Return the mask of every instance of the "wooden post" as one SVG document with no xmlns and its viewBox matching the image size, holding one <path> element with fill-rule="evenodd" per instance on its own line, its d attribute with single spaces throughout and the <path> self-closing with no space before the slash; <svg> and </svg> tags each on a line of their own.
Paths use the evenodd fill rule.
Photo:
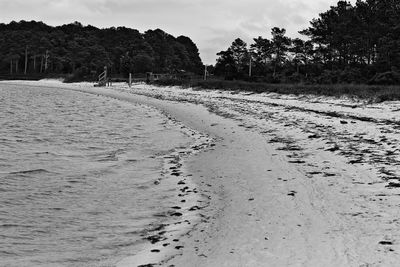
<svg viewBox="0 0 400 267">
<path fill-rule="evenodd" d="M 207 65 L 205 65 L 204 74 L 204 80 L 208 79 L 207 78 Z"/>
<path fill-rule="evenodd" d="M 27 49 L 28 49 L 26 45 L 25 50 L 25 64 L 24 73 L 26 76 L 27 72 L 27 68 L 28 64 L 27 66 L 28 62 L 28 53 Z"/>
<path fill-rule="evenodd" d="M 109 85 L 108 80 L 107 70 L 107 66 L 104 66 L 104 78 L 105 86 L 108 86 Z"/>
<path fill-rule="evenodd" d="M 129 73 L 129 87 L 131 87 L 132 83 L 132 75 L 133 74 Z"/>
<path fill-rule="evenodd" d="M 252 75 L 252 63 L 253 59 L 252 61 L 252 56 L 254 52 L 254 50 L 255 49 L 251 48 L 249 50 L 249 77 L 253 76 Z"/>
<path fill-rule="evenodd" d="M 251 77 L 252 73 L 252 58 L 250 54 L 249 67 L 249 77 Z"/>
</svg>

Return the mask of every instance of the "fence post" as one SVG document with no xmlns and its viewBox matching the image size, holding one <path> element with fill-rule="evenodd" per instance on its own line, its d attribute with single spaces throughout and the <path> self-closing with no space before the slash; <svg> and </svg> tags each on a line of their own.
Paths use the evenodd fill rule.
<svg viewBox="0 0 400 267">
<path fill-rule="evenodd" d="M 107 71 L 107 66 L 104 66 L 104 81 L 106 88 L 108 86 L 108 82 Z"/>
</svg>

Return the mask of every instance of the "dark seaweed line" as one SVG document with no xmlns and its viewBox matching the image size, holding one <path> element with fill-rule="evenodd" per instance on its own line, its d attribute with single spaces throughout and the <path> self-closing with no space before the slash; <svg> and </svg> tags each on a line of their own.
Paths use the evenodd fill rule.
<svg viewBox="0 0 400 267">
<path fill-rule="evenodd" d="M 345 119 L 349 119 L 367 122 L 370 122 L 378 124 L 382 124 L 400 126 L 400 121 L 386 119 L 382 120 L 372 118 L 363 116 L 358 116 L 347 114 L 342 114 L 337 112 L 329 111 L 321 111 L 313 109 L 299 107 L 282 104 L 274 103 L 269 103 L 257 100 L 249 100 L 235 99 L 227 97 L 217 97 L 220 99 L 227 99 L 231 101 L 262 104 L 263 105 L 277 107 L 282 107 L 288 110 L 292 110 L 306 112 L 314 113 L 331 117 L 333 117 Z"/>
</svg>

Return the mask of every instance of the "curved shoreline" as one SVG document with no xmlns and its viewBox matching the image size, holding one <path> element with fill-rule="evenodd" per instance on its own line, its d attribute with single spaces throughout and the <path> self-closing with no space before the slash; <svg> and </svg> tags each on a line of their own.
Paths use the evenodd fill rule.
<svg viewBox="0 0 400 267">
<path fill-rule="evenodd" d="M 160 156 L 163 160 L 162 178 L 154 182 L 156 185 L 164 183 L 170 184 L 170 187 L 176 187 L 178 192 L 176 204 L 171 209 L 161 216 L 169 217 L 168 222 L 164 224 L 156 225 L 154 229 L 149 229 L 143 237 L 147 242 L 143 249 L 135 255 L 126 257 L 120 260 L 116 264 L 117 267 L 144 266 L 150 266 L 163 264 L 178 254 L 180 249 L 183 247 L 180 241 L 181 236 L 187 234 L 200 220 L 198 213 L 203 208 L 208 205 L 207 198 L 198 191 L 198 187 L 191 178 L 192 174 L 186 169 L 185 161 L 193 155 L 209 148 L 213 144 L 212 139 L 193 130 L 189 129 L 166 114 L 164 114 L 170 120 L 194 139 L 190 146 L 177 148 L 165 155 Z"/>
<path fill-rule="evenodd" d="M 46 84 L 46 83 L 24 81 L 22 82 L 13 82 L 8 84 L 19 83 L 27 84 L 31 87 L 44 87 L 70 90 L 109 97 L 119 100 L 130 102 L 136 104 L 148 106 L 156 109 L 179 128 L 194 140 L 189 147 L 184 147 L 177 148 L 166 155 L 159 155 L 164 162 L 162 171 L 163 178 L 155 183 L 166 183 L 176 186 L 178 192 L 176 205 L 160 216 L 169 217 L 167 224 L 154 225 L 153 229 L 149 229 L 143 234 L 144 248 L 134 255 L 121 259 L 116 262 L 116 266 L 120 267 L 129 266 L 145 266 L 162 265 L 172 258 L 176 257 L 180 252 L 183 246 L 179 239 L 192 230 L 194 226 L 202 220 L 198 212 L 208 205 L 209 196 L 199 191 L 199 187 L 192 178 L 193 174 L 187 168 L 184 163 L 189 158 L 200 152 L 211 149 L 215 144 L 213 138 L 189 127 L 180 120 L 176 118 L 170 108 L 175 109 L 171 105 L 165 106 L 157 102 L 161 100 L 152 101 L 143 97 L 139 97 L 114 91 L 106 90 L 99 88 L 93 88 L 86 85 L 79 84 L 79 86 L 59 83 L 58 82 Z"/>
<path fill-rule="evenodd" d="M 394 116 L 400 113 L 400 103 L 396 102 L 370 106 L 349 104 L 341 100 L 290 96 L 240 94 L 225 92 L 184 90 L 177 88 L 153 88 L 140 85 L 131 89 L 125 86 L 108 89 L 96 89 L 83 85 L 70 85 L 76 89 L 123 98 L 131 98 L 164 111 L 188 127 L 219 139 L 213 150 L 206 150 L 190 157 L 185 164 L 200 191 L 209 196 L 209 205 L 200 211 L 201 222 L 179 240 L 183 244 L 176 256 L 159 264 L 166 266 L 364 266 L 397 266 L 400 259 L 398 209 L 400 205 L 398 175 L 400 129 L 395 125 L 385 123 L 386 119 L 395 120 Z"/>
</svg>

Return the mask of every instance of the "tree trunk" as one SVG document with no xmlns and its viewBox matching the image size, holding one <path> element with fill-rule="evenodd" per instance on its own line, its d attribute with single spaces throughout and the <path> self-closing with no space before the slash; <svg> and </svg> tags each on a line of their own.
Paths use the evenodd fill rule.
<svg viewBox="0 0 400 267">
<path fill-rule="evenodd" d="M 26 45 L 25 52 L 25 64 L 24 73 L 26 76 L 27 72 L 28 58 L 28 54 L 27 47 Z"/>
<path fill-rule="evenodd" d="M 274 64 L 273 78 L 275 79 L 276 77 L 276 71 L 278 63 L 278 59 L 279 61 L 281 57 L 280 53 L 280 49 L 277 49 L 276 52 L 276 56 Z"/>
<path fill-rule="evenodd" d="M 33 67 L 35 73 L 36 71 L 36 55 L 33 56 L 34 61 L 33 62 Z"/>
<path fill-rule="evenodd" d="M 45 57 L 45 68 L 44 66 L 45 73 L 47 71 L 48 67 L 48 50 L 46 50 Z"/>
<path fill-rule="evenodd" d="M 12 75 L 12 71 L 13 67 L 12 62 L 13 64 L 13 60 L 11 58 L 10 63 L 10 75 Z"/>
<path fill-rule="evenodd" d="M 43 71 L 43 65 L 44 61 L 43 63 L 44 58 L 42 54 L 41 56 L 41 60 L 40 69 L 40 73 L 44 72 Z"/>
<path fill-rule="evenodd" d="M 17 59 L 16 62 L 16 75 L 18 72 L 19 59 Z"/>
<path fill-rule="evenodd" d="M 367 58 L 368 56 L 367 63 L 369 65 L 371 65 L 371 54 L 370 49 L 368 49 Z"/>
<path fill-rule="evenodd" d="M 306 79 L 308 76 L 307 69 L 308 61 L 309 60 L 305 59 L 304 64 L 304 66 L 303 70 L 304 69 L 303 71 L 305 74 Z"/>
</svg>

